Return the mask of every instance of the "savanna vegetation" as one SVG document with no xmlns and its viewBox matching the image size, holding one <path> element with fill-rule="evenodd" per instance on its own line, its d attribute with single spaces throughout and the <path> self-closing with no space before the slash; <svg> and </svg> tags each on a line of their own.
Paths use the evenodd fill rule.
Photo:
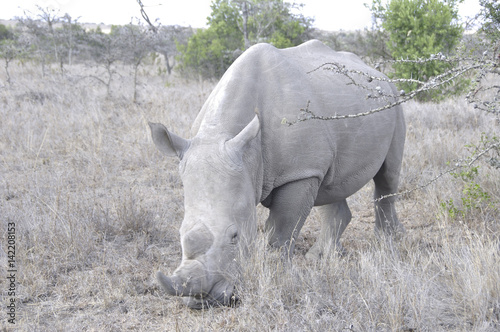
<svg viewBox="0 0 500 332">
<path fill-rule="evenodd" d="M 0 292 L 2 296 L 1 330 L 29 331 L 100 331 L 104 330 L 175 331 L 398 331 L 497 331 L 500 327 L 500 176 L 498 92 L 499 81 L 497 63 L 499 22 L 494 1 L 483 1 L 483 29 L 448 51 L 439 48 L 405 61 L 423 62 L 444 61 L 443 71 L 413 79 L 416 91 L 451 91 L 456 84 L 455 77 L 468 81 L 463 90 L 438 102 L 410 100 L 403 105 L 407 120 L 407 141 L 403 163 L 398 213 L 408 233 L 396 241 L 378 239 L 373 232 L 374 218 L 371 183 L 348 200 L 354 217 L 343 237 L 346 256 L 328 255 L 315 262 L 304 259 L 319 231 L 319 218 L 313 210 L 298 239 L 293 265 L 283 263 L 276 252 L 266 247 L 264 234 L 259 232 L 255 253 L 242 260 L 242 278 L 236 289 L 242 300 L 236 308 L 210 308 L 196 312 L 185 307 L 179 299 L 165 296 L 155 279 L 156 270 L 173 271 L 180 261 L 179 227 L 183 216 L 183 193 L 176 160 L 163 158 L 150 140 L 147 121 L 162 122 L 184 137 L 191 137 L 190 126 L 218 79 L 185 67 L 185 49 L 199 33 L 183 27 L 160 27 L 156 35 L 140 25 L 114 26 L 109 34 L 98 30 L 88 31 L 71 18 L 40 8 L 40 12 L 23 18 L 15 28 L 0 28 L 1 50 L 4 68 L 0 73 L 0 220 L 2 239 L 0 274 L 6 276 L 12 258 L 16 266 L 15 296 L 9 295 L 9 280 L 2 277 Z M 338 49 L 353 50 L 382 70 L 397 72 L 387 25 L 365 32 L 310 32 Z M 247 42 L 242 27 L 244 1 L 214 1 L 213 6 L 234 6 L 241 51 Z M 12 298 L 16 299 L 16 324 L 9 323 L 7 303 Z M 247 16 L 248 43 L 255 43 L 253 27 L 259 19 Z M 15 257 L 10 256 L 6 245 L 12 237 L 11 224 L 15 230 Z M 267 210 L 259 206 L 259 229 L 263 228 Z M 412 95 L 412 89 L 406 88 L 403 99 Z M 263 34 L 266 41 L 273 41 L 273 34 Z M 439 51 L 446 59 L 435 58 Z"/>
</svg>

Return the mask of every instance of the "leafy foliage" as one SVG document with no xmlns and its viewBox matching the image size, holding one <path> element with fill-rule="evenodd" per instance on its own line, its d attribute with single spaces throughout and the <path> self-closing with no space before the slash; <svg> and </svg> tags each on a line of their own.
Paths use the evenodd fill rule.
<svg viewBox="0 0 500 332">
<path fill-rule="evenodd" d="M 239 5 L 240 11 L 243 16 L 247 15 L 247 19 L 243 18 L 243 24 L 247 20 L 247 26 L 248 36 L 246 36 L 248 45 L 260 42 L 268 42 L 279 48 L 295 46 L 307 40 L 311 29 L 312 19 L 303 16 L 299 14 L 293 14 L 292 9 L 299 10 L 303 5 L 290 4 L 281 0 L 255 0 L 251 1 L 245 0 L 241 1 L 233 1 Z M 248 9 L 244 12 L 244 5 Z"/>
<path fill-rule="evenodd" d="M 489 36 L 491 40 L 497 42 L 500 38 L 500 2 L 496 0 L 479 0 L 480 4 L 483 8 L 482 7 L 481 15 L 484 19 L 484 23 L 481 29 Z"/>
<path fill-rule="evenodd" d="M 313 38 L 320 40 L 334 50 L 339 51 L 345 51 L 353 53 L 357 55 L 367 63 L 370 64 L 380 63 L 392 59 L 386 43 L 388 39 L 387 35 L 385 32 L 374 27 L 375 28 L 370 29 L 351 31 L 325 31 L 317 30 L 313 32 Z"/>
<path fill-rule="evenodd" d="M 457 0 L 444 1 L 434 0 L 391 0 L 385 7 L 381 4 L 381 0 L 374 0 L 371 8 L 374 18 L 381 21 L 382 28 L 389 34 L 388 49 L 394 59 L 405 59 L 416 60 L 422 58 L 442 58 L 450 55 L 458 44 L 464 30 L 457 21 L 458 17 Z M 394 63 L 392 76 L 404 79 L 411 79 L 424 80 L 441 74 L 451 68 L 452 64 L 440 61 L 431 61 L 423 63 L 416 63 L 408 62 Z M 417 88 L 417 83 L 406 82 L 398 84 L 400 88 L 407 91 L 411 91 Z M 424 100 L 439 97 L 440 93 L 422 94 L 419 98 Z"/>
<path fill-rule="evenodd" d="M 13 38 L 13 34 L 11 30 L 9 28 L 2 24 L 0 24 L 0 41 L 8 39 L 12 39 Z"/>
<path fill-rule="evenodd" d="M 280 0 L 214 0 L 211 5 L 212 11 L 211 15 L 208 19 L 209 28 L 198 30 L 189 40 L 186 46 L 180 46 L 182 66 L 184 73 L 194 72 L 205 78 L 216 78 L 220 77 L 244 49 L 257 42 L 268 42 L 280 48 L 295 46 L 309 39 L 309 33 L 312 20 L 303 17 L 292 13 L 293 5 Z"/>
<path fill-rule="evenodd" d="M 220 77 L 234 60 L 232 51 L 243 48 L 243 36 L 238 27 L 239 22 L 241 19 L 237 8 L 231 5 L 230 0 L 216 0 L 211 4 L 212 14 L 208 19 L 209 29 L 199 29 L 188 41 L 187 45 L 178 47 L 181 53 L 180 58 L 182 62 L 181 69 L 186 73 L 193 71 L 205 78 Z"/>
<path fill-rule="evenodd" d="M 464 167 L 460 171 L 451 173 L 454 178 L 462 181 L 463 187 L 459 203 L 450 198 L 449 200 L 441 202 L 441 208 L 453 219 L 460 218 L 465 218 L 471 215 L 477 210 L 487 209 L 486 208 L 495 210 L 498 203 L 493 201 L 491 194 L 486 191 L 477 181 L 479 173 L 479 166 L 473 166 L 472 161 L 478 157 L 478 153 L 496 143 L 497 149 L 491 149 L 493 154 L 499 155 L 500 152 L 498 148 L 499 140 L 496 136 L 490 137 L 483 133 L 481 140 L 478 146 L 471 144 L 466 146 L 470 154 L 468 158 L 468 167 Z M 491 166 L 499 168 L 496 164 L 499 160 L 492 156 L 489 161 Z"/>
</svg>

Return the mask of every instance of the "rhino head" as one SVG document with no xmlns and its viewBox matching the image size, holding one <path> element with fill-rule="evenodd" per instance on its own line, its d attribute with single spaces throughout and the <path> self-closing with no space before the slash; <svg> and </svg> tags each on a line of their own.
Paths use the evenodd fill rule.
<svg viewBox="0 0 500 332">
<path fill-rule="evenodd" d="M 180 160 L 179 169 L 184 188 L 184 200 L 185 214 L 180 230 L 182 253 L 182 262 L 171 276 L 166 276 L 161 272 L 157 273 L 158 280 L 167 293 L 174 296 L 182 296 L 189 307 L 198 309 L 209 306 L 222 305 L 231 305 L 235 302 L 234 287 L 239 272 L 238 256 L 247 246 L 256 232 L 255 207 L 259 200 L 261 187 L 257 186 L 261 154 L 253 152 L 259 144 L 258 140 L 260 129 L 259 120 L 256 116 L 241 132 L 232 138 L 202 137 L 196 136 L 190 140 L 184 139 L 170 132 L 164 125 L 149 123 L 154 143 L 161 152 L 169 156 L 177 156 Z"/>
</svg>

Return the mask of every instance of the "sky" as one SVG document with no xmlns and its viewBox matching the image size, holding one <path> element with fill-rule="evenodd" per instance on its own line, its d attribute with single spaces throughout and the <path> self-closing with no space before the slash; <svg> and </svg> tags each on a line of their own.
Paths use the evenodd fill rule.
<svg viewBox="0 0 500 332">
<path fill-rule="evenodd" d="M 136 0 L 0 0 L 0 19 L 10 19 L 16 16 L 23 16 L 23 10 L 27 9 L 32 13 L 36 13 L 36 5 L 57 10 L 61 16 L 67 13 L 73 18 L 78 18 L 79 23 L 100 23 L 121 25 L 129 23 L 133 17 L 140 17 L 140 8 Z M 371 3 L 371 0 L 296 0 L 304 5 L 302 13 L 306 16 L 315 18 L 314 28 L 331 31 L 363 29 L 371 26 L 371 17 L 370 12 L 363 3 Z M 158 18 L 163 25 L 177 25 L 190 26 L 194 28 L 201 28 L 206 26 L 206 19 L 210 14 L 211 10 L 210 5 L 212 0 L 142 0 L 149 18 L 153 21 Z M 480 9 L 479 0 L 466 0 L 459 6 L 459 13 L 463 18 L 474 16 Z"/>
</svg>

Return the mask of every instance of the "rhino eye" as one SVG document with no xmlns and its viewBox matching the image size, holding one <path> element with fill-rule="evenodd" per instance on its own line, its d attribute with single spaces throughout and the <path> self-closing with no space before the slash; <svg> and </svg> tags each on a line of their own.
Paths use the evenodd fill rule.
<svg viewBox="0 0 500 332">
<path fill-rule="evenodd" d="M 238 234 L 236 231 L 231 237 L 231 244 L 233 244 L 233 245 L 237 244 L 238 240 Z"/>
</svg>

